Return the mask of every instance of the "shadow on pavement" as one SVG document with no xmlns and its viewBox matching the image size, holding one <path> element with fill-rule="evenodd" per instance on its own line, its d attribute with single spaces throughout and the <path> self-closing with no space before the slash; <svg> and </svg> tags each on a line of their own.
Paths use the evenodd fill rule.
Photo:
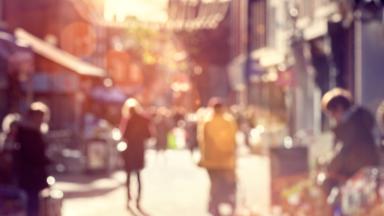
<svg viewBox="0 0 384 216">
<path fill-rule="evenodd" d="M 64 199 L 82 198 L 93 197 L 102 196 L 117 189 L 117 188 L 113 187 L 115 188 L 100 188 L 91 190 L 83 191 L 65 191 L 64 194 Z"/>
<path fill-rule="evenodd" d="M 151 216 L 148 213 L 144 211 L 141 207 L 137 206 L 136 207 L 131 203 L 129 203 L 127 207 L 128 212 L 133 216 Z"/>
<path fill-rule="evenodd" d="M 113 191 L 122 186 L 125 186 L 125 183 L 117 180 L 118 179 L 113 178 L 112 174 L 93 173 L 89 174 L 84 173 L 80 174 L 61 174 L 55 176 L 57 182 L 54 187 L 64 192 L 64 199 L 93 197 L 102 196 L 108 193 Z"/>
<path fill-rule="evenodd" d="M 108 178 L 112 178 L 112 174 L 104 173 L 73 173 L 67 174 L 69 173 L 65 173 L 63 174 L 54 174 L 54 176 L 58 182 L 66 182 L 84 184 L 91 183 L 98 180 Z"/>
</svg>

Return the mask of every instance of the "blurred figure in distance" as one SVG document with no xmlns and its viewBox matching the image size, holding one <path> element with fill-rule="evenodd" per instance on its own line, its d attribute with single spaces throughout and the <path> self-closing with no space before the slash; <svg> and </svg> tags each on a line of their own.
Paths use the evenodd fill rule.
<svg viewBox="0 0 384 216">
<path fill-rule="evenodd" d="M 167 148 L 167 141 L 168 135 L 172 129 L 172 122 L 170 114 L 166 107 L 160 107 L 155 111 L 155 115 L 153 121 L 155 129 L 155 133 L 156 143 L 155 147 L 158 155 L 159 156 L 164 153 L 164 152 Z"/>
<path fill-rule="evenodd" d="M 237 125 L 235 119 L 230 114 L 226 112 L 226 108 L 221 100 L 217 98 L 212 98 L 209 103 L 210 107 L 213 109 L 213 113 L 207 117 L 200 126 L 203 128 L 198 129 L 200 140 L 201 160 L 198 164 L 207 170 L 211 184 L 208 210 L 212 215 L 217 216 L 221 214 L 219 208 L 220 204 L 228 204 L 231 208 L 232 214 L 234 213 L 236 206 L 236 176 L 235 172 L 236 160 L 236 139 Z"/>
<path fill-rule="evenodd" d="M 0 184 L 7 184 L 5 185 L 11 184 L 11 185 L 15 183 L 15 165 L 14 156 L 15 152 L 19 149 L 19 145 L 16 141 L 16 137 L 19 123 L 20 123 L 21 117 L 18 113 L 10 113 L 5 116 L 3 120 L 2 125 L 3 134 L 1 134 L 0 143 Z"/>
<path fill-rule="evenodd" d="M 128 99 L 124 104 L 122 110 L 122 118 L 120 128 L 123 140 L 127 143 L 127 149 L 122 153 L 125 164 L 125 170 L 127 174 L 127 192 L 128 206 L 129 208 L 129 203 L 132 199 L 131 188 L 131 174 L 135 173 L 138 181 L 138 192 L 136 200 L 136 205 L 139 210 L 141 210 L 141 198 L 142 184 L 140 172 L 144 167 L 144 163 L 145 143 L 146 139 L 150 138 L 151 134 L 150 127 L 150 121 L 142 112 L 139 102 L 135 99 Z"/>
</svg>

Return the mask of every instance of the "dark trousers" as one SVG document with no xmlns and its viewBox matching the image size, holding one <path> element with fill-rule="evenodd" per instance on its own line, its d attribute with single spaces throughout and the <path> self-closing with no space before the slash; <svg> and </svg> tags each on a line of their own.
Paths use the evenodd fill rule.
<svg viewBox="0 0 384 216">
<path fill-rule="evenodd" d="M 25 192 L 27 196 L 27 216 L 38 216 L 39 214 L 39 192 L 41 191 L 34 189 L 26 189 Z"/>
<path fill-rule="evenodd" d="M 210 199 L 208 207 L 208 211 L 215 216 L 220 215 L 219 208 L 219 204 L 227 204 L 231 206 L 232 212 L 235 210 L 236 204 L 236 176 L 234 170 L 208 170 L 208 173 L 211 185 L 210 190 Z"/>
</svg>

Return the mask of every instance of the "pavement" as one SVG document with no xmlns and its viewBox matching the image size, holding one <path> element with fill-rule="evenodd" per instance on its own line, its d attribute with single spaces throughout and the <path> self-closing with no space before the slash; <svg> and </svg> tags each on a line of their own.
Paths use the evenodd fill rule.
<svg viewBox="0 0 384 216">
<path fill-rule="evenodd" d="M 142 173 L 142 182 L 143 186 L 142 197 L 142 212 L 137 209 L 131 202 L 128 209 L 125 184 L 126 176 L 123 171 L 118 171 L 108 174 L 68 174 L 56 176 L 57 182 L 54 187 L 64 192 L 64 199 L 62 212 L 64 216 L 126 216 L 136 215 L 141 216 L 145 215 L 158 216 L 208 216 L 207 209 L 209 186 L 209 181 L 206 171 L 196 165 L 200 155 L 196 151 L 192 157 L 188 150 L 168 150 L 161 155 L 150 149 L 146 151 L 146 166 Z M 238 185 L 237 199 L 238 207 L 237 216 L 270 216 L 271 205 L 270 200 L 271 196 L 270 191 L 271 186 L 270 171 L 270 162 L 268 157 L 251 153 L 243 144 L 238 151 L 238 163 L 237 167 Z M 330 150 L 331 134 L 323 134 L 315 139 L 308 141 L 310 149 L 309 154 L 311 164 L 313 165 L 313 159 Z M 136 188 L 137 184 L 134 180 L 132 187 Z"/>
<path fill-rule="evenodd" d="M 130 203 L 131 209 L 127 208 L 125 181 L 126 177 L 124 171 L 117 171 L 108 175 L 96 174 L 92 175 L 78 174 L 56 176 L 57 182 L 54 187 L 64 191 L 63 216 L 122 216 L 126 215 L 177 216 L 204 216 L 209 215 L 206 210 L 208 201 L 209 183 L 206 171 L 195 164 L 199 156 L 197 151 L 192 158 L 188 150 L 169 150 L 162 155 L 158 155 L 155 151 L 149 149 L 146 153 L 146 167 L 142 172 L 143 189 L 142 206 L 143 212 L 134 207 L 134 203 Z M 247 153 L 243 148 L 239 153 L 238 167 L 237 171 L 238 177 L 238 197 L 239 215 L 246 216 L 252 216 L 256 215 L 267 216 L 269 211 L 269 191 L 270 187 L 269 170 L 269 161 L 267 157 L 258 156 Z M 135 180 L 131 186 L 136 189 Z"/>
</svg>

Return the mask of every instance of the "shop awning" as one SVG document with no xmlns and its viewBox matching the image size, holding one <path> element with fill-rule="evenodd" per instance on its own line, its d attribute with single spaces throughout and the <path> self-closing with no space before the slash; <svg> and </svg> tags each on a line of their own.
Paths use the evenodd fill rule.
<svg viewBox="0 0 384 216">
<path fill-rule="evenodd" d="M 0 57 L 4 59 L 8 59 L 12 54 L 17 46 L 15 40 L 15 39 L 12 34 L 8 33 L 9 32 L 0 31 Z"/>
<path fill-rule="evenodd" d="M 36 37 L 26 31 L 19 28 L 15 30 L 15 34 L 16 38 L 32 48 L 33 51 L 39 55 L 44 57 L 57 63 L 81 75 L 102 77 L 106 76 L 106 72 L 101 68 L 92 65 L 79 59 L 79 58 L 59 49 Z"/>
</svg>

